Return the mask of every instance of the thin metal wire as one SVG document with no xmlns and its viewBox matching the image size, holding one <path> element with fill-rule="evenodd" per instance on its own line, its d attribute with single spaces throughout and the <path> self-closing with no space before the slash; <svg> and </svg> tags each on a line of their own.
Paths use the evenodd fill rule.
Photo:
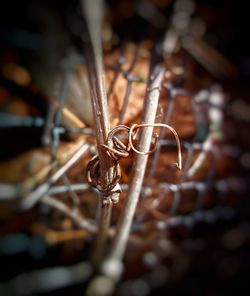
<svg viewBox="0 0 250 296">
<path fill-rule="evenodd" d="M 135 124 L 130 128 L 129 135 L 129 141 L 131 148 L 132 149 L 137 153 L 143 155 L 150 154 L 154 152 L 156 148 L 155 147 L 151 150 L 147 151 L 140 151 L 135 148 L 133 144 L 133 132 L 137 129 L 145 127 L 163 127 L 168 129 L 174 134 L 177 145 L 178 151 L 178 161 L 176 164 L 177 167 L 180 171 L 182 168 L 182 160 L 181 145 L 178 134 L 177 133 L 172 127 L 166 124 L 158 123 L 150 124 L 144 123 L 146 124 Z"/>
</svg>

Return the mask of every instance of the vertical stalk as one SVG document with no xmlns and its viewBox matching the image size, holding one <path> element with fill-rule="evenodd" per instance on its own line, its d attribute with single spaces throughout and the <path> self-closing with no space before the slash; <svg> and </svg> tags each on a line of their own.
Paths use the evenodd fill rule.
<svg viewBox="0 0 250 296">
<path fill-rule="evenodd" d="M 105 88 L 103 64 L 102 43 L 101 32 L 103 16 L 103 0 L 82 0 L 82 7 L 87 29 L 87 37 L 88 41 L 85 45 L 86 57 L 90 90 L 91 101 L 96 135 L 98 153 L 100 164 L 100 172 L 103 184 L 107 184 L 112 178 L 112 170 L 113 172 L 112 164 L 108 156 L 102 148 L 102 144 L 106 143 L 107 136 L 110 130 L 109 117 L 107 103 L 107 97 Z M 94 263 L 97 264 L 101 259 L 104 251 L 108 235 L 108 230 L 110 225 L 110 221 L 112 206 L 112 202 L 109 202 L 102 205 L 99 223 L 99 228 L 97 236 L 93 259 Z M 108 197 L 101 196 L 102 202 L 105 199 L 110 200 L 110 198 Z"/>
</svg>

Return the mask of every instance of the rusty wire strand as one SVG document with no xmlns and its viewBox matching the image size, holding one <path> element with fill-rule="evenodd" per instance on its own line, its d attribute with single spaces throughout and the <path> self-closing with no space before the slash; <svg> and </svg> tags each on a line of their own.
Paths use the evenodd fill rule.
<svg viewBox="0 0 250 296">
<path fill-rule="evenodd" d="M 166 124 L 158 123 L 150 124 L 144 123 L 146 124 L 133 124 L 129 132 L 129 143 L 131 147 L 131 149 L 137 153 L 138 154 L 144 155 L 153 153 L 155 151 L 156 147 L 156 144 L 153 149 L 148 151 L 140 151 L 135 148 L 133 144 L 133 132 L 137 129 L 145 127 L 163 127 L 169 129 L 174 135 L 176 140 L 178 152 L 178 163 L 175 163 L 178 169 L 181 170 L 182 168 L 182 163 L 181 146 L 178 134 L 177 133 L 172 127 Z"/>
</svg>

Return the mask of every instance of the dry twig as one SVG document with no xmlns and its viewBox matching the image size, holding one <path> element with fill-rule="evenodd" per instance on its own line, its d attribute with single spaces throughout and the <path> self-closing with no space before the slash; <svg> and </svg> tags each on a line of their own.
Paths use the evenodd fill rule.
<svg viewBox="0 0 250 296">
<path fill-rule="evenodd" d="M 90 87 L 92 107 L 95 126 L 97 145 L 100 169 L 101 181 L 104 187 L 109 183 L 112 182 L 114 165 L 102 147 L 103 144 L 105 144 L 110 128 L 109 118 L 107 104 L 107 97 L 104 82 L 104 77 L 101 36 L 101 32 L 103 15 L 103 4 L 101 0 L 92 1 L 88 0 L 86 1 L 82 1 L 82 5 L 87 27 L 89 43 L 85 44 L 86 50 L 88 74 Z M 93 258 L 94 262 L 98 262 L 102 256 L 104 251 L 109 229 L 112 206 L 112 192 L 109 194 L 102 194 L 102 204 L 101 215 L 99 223 L 99 229 L 96 242 L 96 247 Z"/>
<path fill-rule="evenodd" d="M 45 204 L 53 208 L 62 213 L 73 220 L 74 223 L 80 228 L 85 229 L 90 232 L 94 234 L 97 230 L 96 226 L 82 216 L 78 211 L 74 211 L 62 202 L 61 201 L 49 196 L 44 196 L 41 201 L 41 203 Z"/>
</svg>

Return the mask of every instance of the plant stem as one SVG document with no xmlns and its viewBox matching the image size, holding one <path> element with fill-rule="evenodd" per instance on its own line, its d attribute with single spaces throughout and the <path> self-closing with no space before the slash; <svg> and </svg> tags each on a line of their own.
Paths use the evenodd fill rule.
<svg viewBox="0 0 250 296">
<path fill-rule="evenodd" d="M 97 231 L 97 227 L 89 221 L 82 216 L 79 212 L 75 211 L 70 208 L 65 204 L 61 201 L 52 197 L 47 195 L 48 196 L 44 196 L 41 200 L 41 203 L 49 206 L 64 214 L 66 216 L 72 219 L 72 220 L 79 228 L 84 229 L 85 229 L 91 233 L 95 233 Z"/>
<path fill-rule="evenodd" d="M 102 0 L 82 0 L 82 6 L 87 28 L 87 38 L 89 43 L 85 45 L 88 74 L 93 115 L 95 126 L 98 153 L 100 164 L 100 173 L 102 181 L 102 184 L 106 184 L 112 180 L 113 166 L 108 156 L 102 147 L 102 144 L 105 144 L 110 128 L 109 117 L 107 103 L 107 96 L 105 88 L 104 77 L 101 33 L 103 14 L 103 4 Z M 97 263 L 101 260 L 105 247 L 108 236 L 112 206 L 112 204 L 110 196 L 105 197 L 101 196 L 102 201 L 101 216 L 100 214 L 99 228 L 96 241 L 96 246 L 94 251 L 93 262 Z M 104 203 L 102 202 L 106 199 L 111 202 Z"/>
<path fill-rule="evenodd" d="M 118 225 L 116 235 L 108 256 L 102 265 L 102 273 L 116 281 L 121 276 L 122 268 L 122 260 L 126 247 L 133 218 L 138 201 L 140 195 L 145 172 L 148 158 L 148 155 L 141 155 L 137 154 L 132 170 L 132 176 L 126 200 L 127 202 L 122 212 Z M 143 122 L 150 124 L 154 123 L 157 110 L 161 84 L 164 72 L 164 68 L 158 65 L 154 69 L 149 86 L 149 89 L 146 98 Z M 139 151 L 146 151 L 150 149 L 153 129 L 154 128 L 150 127 L 144 129 L 141 134 L 139 145 Z"/>
<path fill-rule="evenodd" d="M 54 183 L 73 165 L 87 152 L 89 148 L 89 144 L 84 144 L 82 139 L 76 143 L 73 147 L 70 152 L 65 153 L 62 157 L 64 162 L 62 166 L 58 169 L 49 177 L 47 181 L 38 186 L 30 193 L 20 200 L 18 200 L 18 207 L 23 210 L 27 210 L 34 206 L 36 202 L 38 202 L 48 191 L 53 183 Z M 32 188 L 37 185 L 36 175 L 31 179 L 29 179 L 24 182 L 23 187 L 20 188 L 20 191 L 25 193 Z M 58 161 L 54 161 L 51 166 L 45 167 L 46 174 L 43 172 L 45 176 L 58 164 Z"/>
</svg>

